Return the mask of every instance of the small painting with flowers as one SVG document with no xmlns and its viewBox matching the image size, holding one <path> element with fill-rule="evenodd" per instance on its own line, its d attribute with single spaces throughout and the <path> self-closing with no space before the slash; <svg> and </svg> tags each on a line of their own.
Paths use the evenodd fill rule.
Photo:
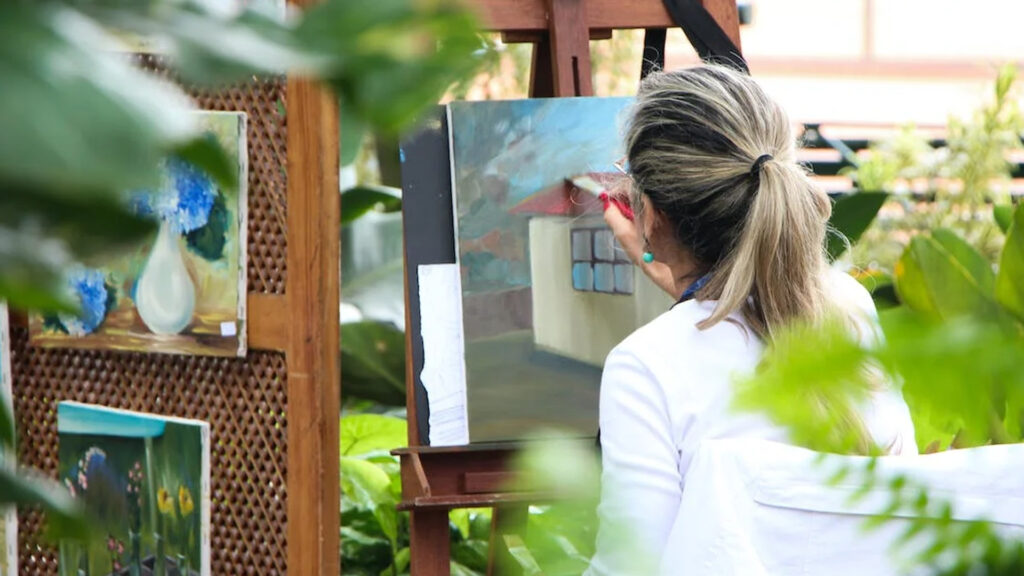
<svg viewBox="0 0 1024 576">
<path fill-rule="evenodd" d="M 72 402 L 62 402 L 58 404 L 59 477 L 74 498 L 81 500 L 96 529 L 92 539 L 85 541 L 64 540 L 60 543 L 58 571 L 61 576 L 204 576 L 210 575 L 209 524 L 209 426 L 205 422 L 152 415 Z"/>
<path fill-rule="evenodd" d="M 218 143 L 236 168 L 238 186 L 231 189 L 218 185 L 212 177 L 180 157 L 171 156 L 160 165 L 161 182 L 149 188 L 125 192 L 125 202 L 136 214 L 154 221 L 155 231 L 151 238 L 124 252 L 106 255 L 66 271 L 66 286 L 70 300 L 78 304 L 80 311 L 30 318 L 31 342 L 37 346 L 64 347 L 243 357 L 246 351 L 245 326 L 247 222 L 247 171 L 246 114 L 235 112 L 195 111 L 197 122 L 206 135 Z"/>
</svg>

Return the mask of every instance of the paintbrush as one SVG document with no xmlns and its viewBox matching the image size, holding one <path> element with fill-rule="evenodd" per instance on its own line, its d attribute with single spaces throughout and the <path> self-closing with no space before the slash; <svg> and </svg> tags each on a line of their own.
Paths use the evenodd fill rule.
<svg viewBox="0 0 1024 576">
<path fill-rule="evenodd" d="M 634 214 L 628 202 L 614 191 L 610 191 L 605 185 L 589 176 L 585 175 L 567 179 L 573 186 L 591 193 L 599 198 L 603 204 L 604 211 L 608 209 L 609 205 L 615 205 L 621 214 L 631 221 L 634 219 Z"/>
</svg>

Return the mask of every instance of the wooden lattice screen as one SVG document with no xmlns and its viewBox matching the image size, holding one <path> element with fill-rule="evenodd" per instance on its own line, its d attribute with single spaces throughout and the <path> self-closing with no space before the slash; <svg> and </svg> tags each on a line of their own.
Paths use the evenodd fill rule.
<svg viewBox="0 0 1024 576">
<path fill-rule="evenodd" d="M 337 359 L 321 358 L 324 348 L 337 351 L 337 322 L 330 326 L 330 312 L 315 317 L 310 301 L 334 300 L 333 311 L 337 313 L 337 283 L 318 284 L 316 273 L 337 277 L 337 207 L 317 203 L 337 198 L 337 151 L 327 141 L 337 142 L 337 123 L 328 99 L 308 83 L 283 77 L 255 80 L 217 92 L 191 91 L 198 108 L 247 112 L 249 167 L 248 282 L 250 351 L 244 359 L 37 348 L 28 345 L 28 331 L 22 320 L 12 327 L 12 379 L 19 438 L 19 462 L 56 478 L 58 462 L 56 402 L 70 400 L 209 421 L 211 428 L 211 569 L 215 576 L 305 574 L 337 574 Z M 57 574 L 57 552 L 41 540 L 44 518 L 37 510 L 19 509 L 19 573 L 26 576 Z M 287 137 L 286 94 L 298 94 L 288 115 L 300 111 L 298 123 L 307 141 Z M 312 231 L 334 229 L 333 237 L 302 234 L 288 250 L 288 222 L 306 224 Z M 289 166 L 303 166 L 306 173 L 290 186 L 286 174 Z M 142 56 L 141 66 L 163 73 L 159 60 Z M 310 329 L 336 335 L 315 343 L 308 336 Z M 286 295 L 290 258 L 298 271 Z M 298 197 L 296 213 L 287 214 L 290 197 Z M 289 398 L 301 389 L 303 397 L 289 409 Z M 302 332 L 289 327 L 291 319 L 304 322 Z M 304 156 L 289 158 L 289 146 Z M 289 422 L 308 423 L 290 431 Z M 328 249 L 318 250 L 319 242 L 327 243 Z M 325 133 L 330 140 L 311 137 Z M 302 518 L 289 525 L 288 518 Z"/>
</svg>

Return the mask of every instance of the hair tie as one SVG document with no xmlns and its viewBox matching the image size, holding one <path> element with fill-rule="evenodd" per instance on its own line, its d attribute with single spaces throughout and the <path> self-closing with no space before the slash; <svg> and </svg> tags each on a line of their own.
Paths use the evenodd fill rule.
<svg viewBox="0 0 1024 576">
<path fill-rule="evenodd" d="M 768 161 L 773 159 L 773 156 L 770 154 L 763 154 L 756 159 L 752 165 L 750 171 L 750 177 L 758 177 L 761 169 L 764 164 Z"/>
</svg>

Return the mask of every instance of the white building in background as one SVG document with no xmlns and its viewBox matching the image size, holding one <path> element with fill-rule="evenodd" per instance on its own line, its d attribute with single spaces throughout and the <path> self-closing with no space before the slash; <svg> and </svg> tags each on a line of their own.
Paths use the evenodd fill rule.
<svg viewBox="0 0 1024 576">
<path fill-rule="evenodd" d="M 989 98 L 997 68 L 1008 61 L 1024 62 L 1024 0 L 753 0 L 753 21 L 741 30 L 742 48 L 754 76 L 786 107 L 794 121 L 867 125 L 895 125 L 911 123 L 921 126 L 945 125 L 949 114 L 965 116 Z M 666 63 L 669 69 L 696 62 L 696 57 L 680 30 L 671 32 Z"/>
</svg>

